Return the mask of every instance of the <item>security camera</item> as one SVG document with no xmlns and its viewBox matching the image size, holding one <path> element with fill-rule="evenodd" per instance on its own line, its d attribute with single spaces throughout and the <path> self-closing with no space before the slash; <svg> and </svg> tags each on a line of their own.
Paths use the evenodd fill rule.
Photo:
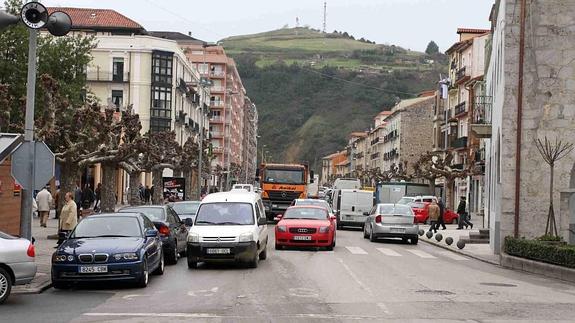
<svg viewBox="0 0 575 323">
<path fill-rule="evenodd" d="M 22 8 L 21 13 L 21 20 L 30 28 L 35 29 L 39 29 L 45 26 L 48 21 L 48 12 L 46 8 L 41 3 L 35 2 L 30 2 L 25 4 Z"/>
</svg>

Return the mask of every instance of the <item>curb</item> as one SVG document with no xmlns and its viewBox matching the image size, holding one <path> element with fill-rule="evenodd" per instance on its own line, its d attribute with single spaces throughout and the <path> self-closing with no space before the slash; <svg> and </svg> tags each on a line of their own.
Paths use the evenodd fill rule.
<svg viewBox="0 0 575 323">
<path fill-rule="evenodd" d="M 431 245 L 433 245 L 450 251 L 459 254 L 484 262 L 490 264 L 498 266 L 501 266 L 501 263 L 487 259 L 468 253 L 457 250 L 446 245 L 445 246 L 439 243 L 432 242 L 430 238 L 429 240 L 423 239 L 419 239 L 419 241 L 422 241 Z"/>
<path fill-rule="evenodd" d="M 33 288 L 29 288 L 15 289 L 19 287 L 20 286 L 14 286 L 14 289 L 12 290 L 12 294 L 17 295 L 35 294 L 39 294 L 43 292 L 52 287 L 52 283 L 50 279 L 44 283 L 39 285 L 39 286 Z"/>
<path fill-rule="evenodd" d="M 501 255 L 501 265 L 505 268 L 529 273 L 573 283 L 575 283 L 575 269 L 556 265 L 515 256 L 503 253 Z"/>
</svg>

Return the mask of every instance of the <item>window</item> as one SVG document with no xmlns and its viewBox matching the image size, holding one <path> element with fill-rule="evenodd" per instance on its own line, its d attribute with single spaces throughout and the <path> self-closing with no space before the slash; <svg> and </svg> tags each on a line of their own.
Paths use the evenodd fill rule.
<svg viewBox="0 0 575 323">
<path fill-rule="evenodd" d="M 152 58 L 152 82 L 155 83 L 170 85 L 172 84 L 173 66 L 173 53 L 169 52 L 154 51 Z"/>
<path fill-rule="evenodd" d="M 122 82 L 124 79 L 124 58 L 113 58 L 113 69 L 112 80 L 118 82 Z"/>
<path fill-rule="evenodd" d="M 116 107 L 116 111 L 120 111 L 119 110 L 123 105 L 123 90 L 112 90 L 112 102 Z"/>
</svg>

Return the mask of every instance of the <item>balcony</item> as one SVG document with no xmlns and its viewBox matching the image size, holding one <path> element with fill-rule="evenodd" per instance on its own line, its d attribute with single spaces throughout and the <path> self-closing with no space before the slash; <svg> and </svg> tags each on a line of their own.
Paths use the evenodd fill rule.
<svg viewBox="0 0 575 323">
<path fill-rule="evenodd" d="M 223 123 L 224 119 L 223 117 L 219 116 L 214 116 L 210 117 L 210 122 L 213 123 Z"/>
<path fill-rule="evenodd" d="M 224 102 L 222 101 L 210 101 L 210 102 L 209 106 L 212 107 L 222 107 L 224 106 Z"/>
<path fill-rule="evenodd" d="M 451 167 L 453 169 L 458 170 L 462 170 L 464 169 L 464 165 L 463 163 L 459 163 L 457 164 L 452 164 Z"/>
<path fill-rule="evenodd" d="M 391 160 L 395 158 L 395 157 L 399 155 L 396 147 L 390 151 L 386 153 L 384 153 L 384 160 Z"/>
<path fill-rule="evenodd" d="M 215 78 L 224 78 L 226 75 L 225 71 L 221 70 L 217 70 L 213 71 L 210 71 L 209 76 Z"/>
<path fill-rule="evenodd" d="M 461 67 L 456 73 L 456 83 L 460 83 L 467 80 L 469 77 L 469 73 L 468 75 L 466 67 Z"/>
<path fill-rule="evenodd" d="M 219 154 L 223 153 L 223 148 L 221 147 L 213 147 L 212 150 L 213 153 Z"/>
<path fill-rule="evenodd" d="M 87 71 L 86 76 L 87 81 L 98 82 L 126 83 L 128 83 L 130 79 L 130 73 L 128 72 L 118 74 L 108 71 L 98 70 L 93 71 Z"/>
<path fill-rule="evenodd" d="M 461 137 L 452 141 L 451 146 L 455 149 L 460 149 L 467 148 L 467 145 L 468 137 Z"/>
<path fill-rule="evenodd" d="M 381 138 L 377 137 L 371 141 L 371 144 L 372 146 L 378 143 L 379 143 L 380 139 Z"/>
<path fill-rule="evenodd" d="M 392 131 L 391 131 L 387 134 L 384 137 L 384 142 L 388 142 L 393 140 L 399 136 L 398 133 L 397 129 Z"/>
<path fill-rule="evenodd" d="M 465 101 L 456 105 L 454 109 L 455 113 L 454 111 L 456 117 L 460 116 L 466 113 L 467 111 L 467 106 Z"/>
<path fill-rule="evenodd" d="M 374 153 L 370 155 L 371 160 L 378 159 L 380 155 L 380 153 L 378 152 L 376 153 Z"/>
<path fill-rule="evenodd" d="M 481 138 L 491 138 L 492 133 L 491 122 L 492 98 L 491 96 L 476 96 L 475 99 L 473 115 L 472 122 L 470 129 L 476 137 Z"/>
<path fill-rule="evenodd" d="M 221 93 L 225 92 L 225 87 L 221 86 L 212 86 L 210 89 L 211 93 Z"/>
</svg>

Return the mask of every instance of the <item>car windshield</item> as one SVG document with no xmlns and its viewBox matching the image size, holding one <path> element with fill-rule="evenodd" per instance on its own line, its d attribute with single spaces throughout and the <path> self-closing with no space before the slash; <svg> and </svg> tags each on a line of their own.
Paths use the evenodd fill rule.
<svg viewBox="0 0 575 323">
<path fill-rule="evenodd" d="M 405 197 L 401 198 L 398 202 L 397 200 L 396 204 L 406 205 L 414 201 L 414 198 L 408 197 Z"/>
<path fill-rule="evenodd" d="M 413 208 L 417 208 L 421 209 L 425 208 L 425 203 L 419 202 L 412 202 L 414 203 L 410 203 L 409 206 Z"/>
<path fill-rule="evenodd" d="M 264 181 L 269 183 L 288 184 L 304 184 L 304 173 L 303 169 L 301 170 L 281 170 L 267 169 L 265 172 L 265 177 Z"/>
<path fill-rule="evenodd" d="M 175 203 L 171 206 L 181 218 L 185 218 L 186 217 L 182 215 L 195 215 L 197 212 L 200 202 L 185 202 L 181 203 Z"/>
<path fill-rule="evenodd" d="M 164 221 L 166 218 L 164 210 L 162 207 L 136 207 L 132 208 L 129 208 L 120 210 L 120 212 L 128 213 L 142 213 L 147 216 L 150 220 L 154 221 L 155 220 Z"/>
<path fill-rule="evenodd" d="M 79 223 L 70 237 L 73 238 L 86 238 L 109 237 L 142 237 L 142 232 L 139 221 L 136 217 L 118 216 L 113 216 L 99 217 L 90 217 L 86 218 Z"/>
<path fill-rule="evenodd" d="M 252 205 L 248 203 L 232 202 L 217 202 L 215 203 L 207 203 L 200 205 L 195 221 L 195 225 L 254 225 L 254 218 Z"/>
<path fill-rule="evenodd" d="M 387 205 L 381 205 L 380 204 L 378 213 L 380 214 L 389 215 L 399 215 L 412 216 L 413 214 L 411 207 L 404 205 L 397 205 L 389 204 Z"/>
<path fill-rule="evenodd" d="M 288 209 L 284 214 L 283 219 L 303 219 L 320 220 L 326 220 L 328 215 L 326 209 L 314 208 L 303 208 L 299 207 L 297 208 Z"/>
</svg>

